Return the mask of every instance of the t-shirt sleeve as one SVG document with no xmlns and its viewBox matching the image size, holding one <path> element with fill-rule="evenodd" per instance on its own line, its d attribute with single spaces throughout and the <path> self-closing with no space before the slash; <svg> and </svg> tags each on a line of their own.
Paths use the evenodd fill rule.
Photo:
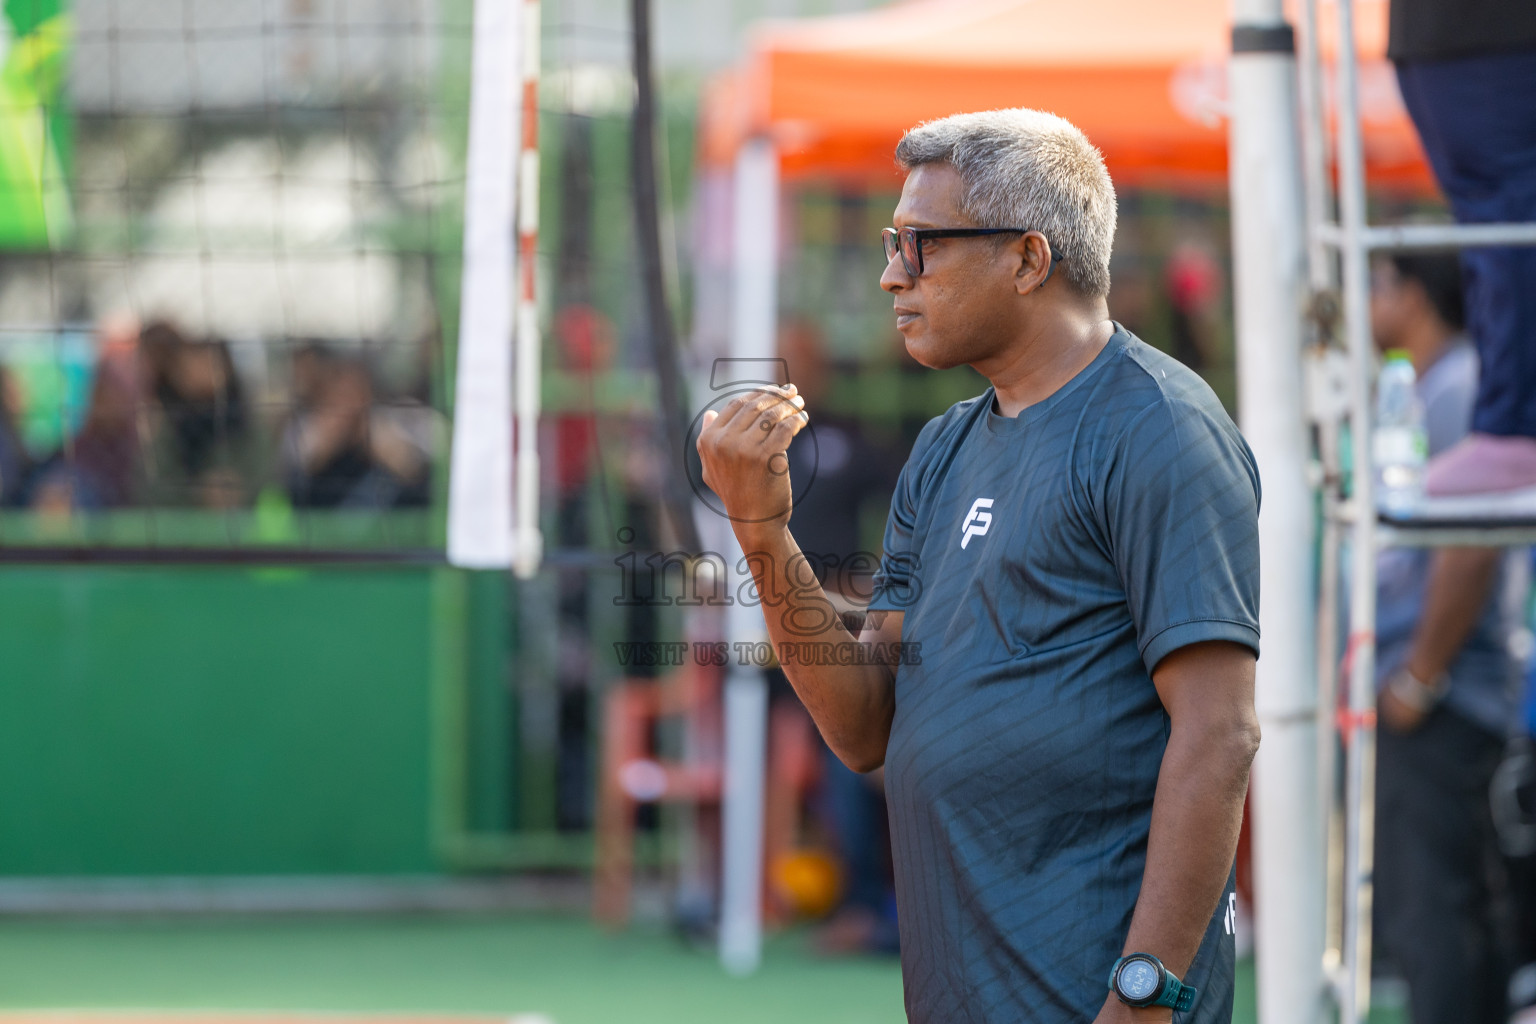
<svg viewBox="0 0 1536 1024">
<path fill-rule="evenodd" d="M 1104 527 L 1138 635 L 1138 646 L 1149 673 L 1169 653 L 1187 645 L 1214 640 L 1236 641 L 1258 653 L 1259 542 L 1258 537 L 1259 478 L 1252 454 L 1230 421 L 1186 401 L 1166 398 L 1139 415 L 1119 441 L 1109 459 L 1103 495 Z"/>
<path fill-rule="evenodd" d="M 922 588 L 916 538 L 920 483 L 925 456 L 938 430 L 939 418 L 925 426 L 900 472 L 893 492 L 884 534 L 879 568 L 871 579 L 872 597 L 868 606 L 870 610 L 904 611 L 914 604 Z"/>
<path fill-rule="evenodd" d="M 1477 366 L 1475 358 L 1468 349 L 1459 348 L 1444 356 L 1422 379 L 1421 396 L 1424 406 L 1428 454 L 1432 458 L 1460 440 L 1469 431 L 1477 392 Z"/>
</svg>

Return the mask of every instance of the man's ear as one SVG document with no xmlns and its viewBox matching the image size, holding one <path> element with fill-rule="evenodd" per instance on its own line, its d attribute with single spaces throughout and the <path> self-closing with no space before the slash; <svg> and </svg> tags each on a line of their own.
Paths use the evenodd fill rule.
<svg viewBox="0 0 1536 1024">
<path fill-rule="evenodd" d="M 1015 279 L 1016 291 L 1022 295 L 1038 291 L 1050 276 L 1051 262 L 1050 246 L 1043 234 L 1037 231 L 1030 231 L 1021 236 L 1010 247 L 1018 261 Z"/>
</svg>

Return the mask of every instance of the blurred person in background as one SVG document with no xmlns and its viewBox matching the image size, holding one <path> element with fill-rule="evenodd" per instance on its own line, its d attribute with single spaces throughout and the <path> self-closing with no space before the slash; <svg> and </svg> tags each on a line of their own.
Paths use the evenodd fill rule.
<svg viewBox="0 0 1536 1024">
<path fill-rule="evenodd" d="M 842 613 L 862 618 L 878 556 L 860 538 L 861 512 L 871 504 L 886 509 L 900 469 L 900 457 L 873 441 L 857 419 L 830 410 L 817 416 L 814 426 L 796 436 L 788 448 L 789 472 L 796 501 L 790 523 L 824 590 Z M 895 952 L 898 948 L 894 887 L 882 773 L 863 775 L 851 771 L 816 734 L 821 751 L 821 805 L 843 867 L 841 903 L 816 935 L 816 946 L 828 953 Z M 804 400 L 823 409 L 833 367 L 819 326 L 806 318 L 786 321 L 778 336 L 779 353 Z M 769 669 L 771 694 L 776 701 L 799 702 L 780 669 Z"/>
<path fill-rule="evenodd" d="M 611 369 L 617 345 L 612 323 L 597 308 L 577 302 L 558 311 L 553 324 L 560 366 L 577 385 L 575 408 L 547 418 L 555 449 L 554 471 L 559 533 L 552 540 L 559 546 L 572 549 L 592 548 L 593 484 L 603 487 L 596 378 Z M 575 566 L 557 569 L 556 671 L 559 697 L 556 779 L 556 817 L 558 827 L 571 831 L 591 826 L 593 788 L 591 737 L 593 667 L 590 616 L 590 574 L 585 568 Z M 621 458 L 643 458 L 644 441 L 634 436 Z M 633 676 L 655 676 L 662 670 L 656 666 L 636 665 L 626 670 Z M 606 509 L 597 509 L 605 522 L 611 513 Z M 633 625 L 642 634 L 651 627 Z M 626 512 L 633 510 L 626 499 Z"/>
<path fill-rule="evenodd" d="M 1170 335 L 1169 354 L 1204 377 L 1217 358 L 1219 321 L 1221 316 L 1222 278 L 1220 266 L 1208 247 L 1191 241 L 1178 243 L 1170 254 L 1164 268 L 1164 278 L 1170 313 Z"/>
<path fill-rule="evenodd" d="M 137 320 L 129 316 L 118 315 L 104 319 L 97 332 L 97 350 L 86 407 L 78 430 L 62 442 L 57 451 L 37 461 L 25 486 L 27 505 L 60 518 L 77 509 L 98 510 L 130 506 L 140 498 L 144 480 L 144 468 L 141 456 L 139 421 L 143 392 Z"/>
<path fill-rule="evenodd" d="M 1395 62 L 1403 99 L 1421 138 L 1432 169 L 1460 223 L 1536 222 L 1536 4 L 1523 0 L 1391 0 L 1388 56 Z M 1536 503 L 1536 247 L 1466 248 L 1460 255 L 1467 287 L 1467 327 L 1480 357 L 1481 369 L 1469 435 L 1431 462 L 1425 484 L 1431 495 L 1527 492 Z"/>
<path fill-rule="evenodd" d="M 1488 792 L 1512 723 L 1519 720 L 1519 666 L 1510 649 L 1517 611 L 1504 596 L 1504 552 L 1493 547 L 1447 550 L 1456 586 L 1437 593 L 1429 576 L 1432 553 L 1422 548 L 1392 548 L 1378 555 L 1377 648 L 1380 723 L 1378 738 L 1375 918 L 1383 966 L 1394 966 L 1407 983 L 1412 1024 L 1502 1024 L 1507 1019 L 1506 986 L 1511 964 L 1508 874 L 1501 860 Z M 1477 390 L 1477 355 L 1464 333 L 1461 267 L 1453 254 L 1426 254 L 1379 259 L 1373 266 L 1371 308 L 1373 334 L 1380 349 L 1406 351 L 1418 375 L 1417 392 L 1423 404 L 1431 457 L 1463 439 L 1471 425 Z M 1460 600 L 1465 592 L 1484 595 L 1474 606 Z"/>
<path fill-rule="evenodd" d="M 139 341 L 148 375 L 148 390 L 154 412 L 156 451 L 150 471 L 159 502 L 225 508 L 241 504 L 245 479 L 250 473 L 249 426 L 250 414 L 242 382 L 234 366 L 228 344 L 221 340 L 190 340 L 168 321 L 157 321 L 145 327 Z"/>
<path fill-rule="evenodd" d="M 313 373 L 314 380 L 305 380 L 306 402 L 295 410 L 283 433 L 282 454 L 289 497 L 295 507 L 336 509 L 422 507 L 429 502 L 430 459 L 435 427 L 428 409 L 379 407 L 372 373 L 364 360 L 331 352 L 321 356 L 311 353 L 304 356 L 306 373 Z"/>
<path fill-rule="evenodd" d="M 336 361 L 336 357 L 320 340 L 306 339 L 298 344 L 291 353 L 289 361 L 289 395 L 291 411 L 296 414 L 308 413 L 313 409 Z"/>
<path fill-rule="evenodd" d="M 1387 54 L 1395 63 L 1401 92 L 1437 180 L 1459 223 L 1536 222 L 1536 4 L 1503 0 L 1392 0 Z M 1425 483 L 1429 495 L 1514 495 L 1514 508 L 1525 511 L 1536 498 L 1536 247 L 1465 248 L 1459 255 L 1466 289 L 1467 328 L 1481 361 L 1470 434 L 1430 461 Z M 1427 591 L 1430 603 L 1443 605 L 1444 615 L 1426 609 L 1426 620 L 1453 622 L 1423 672 L 1449 660 L 1466 619 L 1483 607 L 1494 584 L 1484 560 L 1464 551 L 1441 551 L 1431 561 Z M 1522 907 L 1527 957 L 1536 956 L 1528 933 L 1536 927 L 1536 908 Z M 1516 1000 L 1536 1001 L 1536 980 Z"/>
<path fill-rule="evenodd" d="M 30 467 L 30 461 L 17 424 L 18 399 L 14 382 L 6 369 L 0 365 L 0 508 L 12 507 L 23 500 Z"/>
<path fill-rule="evenodd" d="M 1522 728 L 1510 744 L 1493 786 L 1496 823 L 1504 850 L 1509 860 L 1515 924 L 1514 969 L 1510 984 L 1510 1005 L 1518 1010 L 1515 1024 L 1536 1024 L 1536 657 L 1530 657 L 1526 670 Z M 1527 627 L 1536 632 L 1536 604 L 1532 605 Z M 1532 550 L 1530 569 L 1536 569 L 1536 550 Z"/>
<path fill-rule="evenodd" d="M 96 501 L 103 507 L 121 507 L 135 503 L 142 483 L 143 470 L 138 425 L 142 399 L 141 368 L 134 346 L 128 338 L 106 337 L 97 364 L 85 421 L 74 440 L 72 457 L 75 470 L 94 492 Z"/>
</svg>

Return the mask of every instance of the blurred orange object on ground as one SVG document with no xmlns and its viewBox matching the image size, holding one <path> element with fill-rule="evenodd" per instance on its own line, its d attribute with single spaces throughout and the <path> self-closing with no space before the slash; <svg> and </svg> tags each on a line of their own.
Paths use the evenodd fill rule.
<svg viewBox="0 0 1536 1024">
<path fill-rule="evenodd" d="M 809 918 L 823 918 L 835 908 L 841 896 L 842 886 L 841 870 L 838 861 L 827 851 L 816 849 L 796 849 L 777 854 L 770 866 L 770 877 L 775 895 L 797 916 Z"/>
</svg>

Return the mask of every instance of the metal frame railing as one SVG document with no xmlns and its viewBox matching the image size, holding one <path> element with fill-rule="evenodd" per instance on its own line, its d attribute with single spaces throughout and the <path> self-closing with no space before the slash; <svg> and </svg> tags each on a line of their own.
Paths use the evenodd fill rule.
<svg viewBox="0 0 1536 1024">
<path fill-rule="evenodd" d="M 1320 470 L 1313 475 L 1322 492 L 1323 522 L 1319 582 L 1319 777 L 1327 811 L 1329 856 L 1326 971 L 1341 1023 L 1358 1024 L 1369 1016 L 1371 973 L 1376 714 L 1375 688 L 1376 554 L 1384 546 L 1512 546 L 1536 543 L 1536 518 L 1515 520 L 1379 521 L 1376 514 L 1369 428 L 1375 355 L 1369 324 L 1369 259 L 1373 252 L 1536 244 L 1536 223 L 1371 225 L 1368 221 L 1353 0 L 1334 0 L 1337 21 L 1335 153 L 1338 179 L 1336 191 L 1329 185 L 1329 142 L 1323 98 L 1323 62 L 1318 45 L 1318 0 L 1304 2 L 1299 74 L 1303 174 L 1308 225 L 1309 281 L 1313 291 L 1315 386 L 1343 392 L 1332 401 L 1311 396 Z M 1349 630 L 1340 652 L 1338 603 L 1345 537 L 1350 543 Z M 1341 451 L 1347 422 L 1351 457 L 1348 498 Z M 1344 748 L 1344 780 L 1340 794 L 1336 729 Z M 1347 686 L 1347 707 L 1337 708 L 1340 682 Z M 1342 335 L 1345 358 L 1338 358 L 1338 334 Z"/>
</svg>

